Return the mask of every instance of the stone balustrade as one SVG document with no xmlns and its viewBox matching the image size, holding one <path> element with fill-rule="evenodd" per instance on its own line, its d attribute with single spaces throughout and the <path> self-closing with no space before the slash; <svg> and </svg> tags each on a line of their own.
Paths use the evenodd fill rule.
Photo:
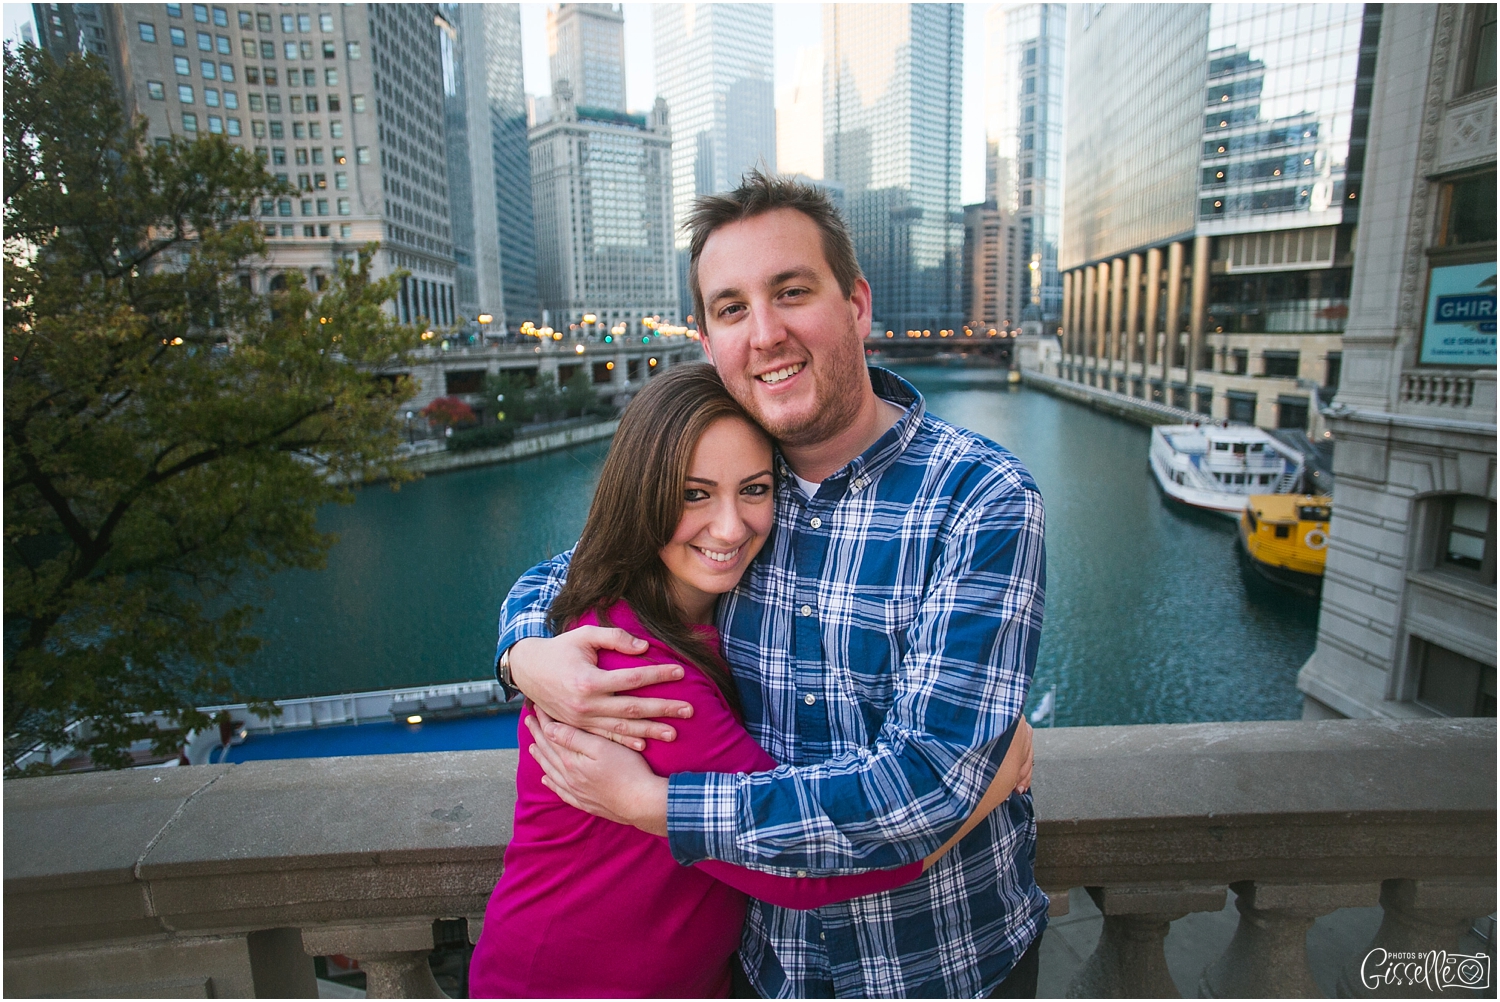
<svg viewBox="0 0 1500 1002">
<path fill-rule="evenodd" d="M 500 871 L 514 805 L 515 750 L 269 762 L 88 774 L 4 782 L 5 984 L 8 995 L 314 996 L 313 956 L 341 954 L 359 960 L 371 997 L 435 997 L 440 993 L 426 962 L 436 920 L 466 919 L 471 942 L 479 935 L 485 901 Z M 1233 940 L 1197 986 L 1204 997 L 1317 995 L 1307 967 L 1304 935 L 1315 918 L 1339 908 L 1381 904 L 1385 918 L 1371 945 L 1392 951 L 1453 950 L 1468 922 L 1496 908 L 1496 727 L 1494 719 L 1229 723 L 1056 729 L 1036 735 L 1037 879 L 1064 910 L 1069 888 L 1084 886 L 1105 917 L 1097 948 L 1075 978 L 1070 995 L 1104 997 L 1177 995 L 1162 949 L 1172 921 L 1190 912 L 1221 909 L 1232 891 L 1241 917 Z M 1359 976 L 1360 951 L 1339 985 L 1342 994 L 1372 995 Z"/>
</svg>

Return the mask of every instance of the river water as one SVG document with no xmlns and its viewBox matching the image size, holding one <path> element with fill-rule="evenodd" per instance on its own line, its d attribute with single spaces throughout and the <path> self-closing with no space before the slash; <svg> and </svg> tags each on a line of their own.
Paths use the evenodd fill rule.
<svg viewBox="0 0 1500 1002">
<path fill-rule="evenodd" d="M 1317 606 L 1243 577 L 1235 558 L 1233 523 L 1166 503 L 1147 470 L 1148 431 L 1035 390 L 1006 385 L 1001 371 L 923 365 L 898 368 L 923 392 L 931 412 L 1000 442 L 1030 468 L 1046 500 L 1048 552 L 1046 613 L 1032 702 L 1055 685 L 1058 726 L 1292 718 L 1301 715 L 1295 675 L 1315 646 Z M 607 441 L 518 462 L 432 476 L 392 492 L 386 485 L 364 488 L 351 506 L 331 506 L 320 515 L 320 526 L 341 536 L 323 572 L 288 572 L 275 578 L 256 630 L 266 645 L 240 679 L 247 692 L 279 698 L 491 677 L 498 606 L 513 580 L 530 565 L 572 545 L 583 522 Z"/>
</svg>

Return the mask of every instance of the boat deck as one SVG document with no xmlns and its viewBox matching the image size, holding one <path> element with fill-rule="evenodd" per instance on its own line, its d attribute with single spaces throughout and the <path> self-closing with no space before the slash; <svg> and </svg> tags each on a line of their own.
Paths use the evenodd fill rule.
<svg viewBox="0 0 1500 1002">
<path fill-rule="evenodd" d="M 422 752 L 517 748 L 518 708 L 490 714 L 449 720 L 427 721 L 420 724 L 395 723 L 390 721 L 269 732 L 251 732 L 242 743 L 231 746 L 225 760 L 232 763 L 260 760 L 374 755 Z M 211 760 L 220 761 L 216 750 Z"/>
</svg>

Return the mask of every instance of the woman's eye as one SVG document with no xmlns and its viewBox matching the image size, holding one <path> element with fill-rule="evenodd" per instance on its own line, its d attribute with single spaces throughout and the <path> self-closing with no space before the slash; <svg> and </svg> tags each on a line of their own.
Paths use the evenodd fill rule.
<svg viewBox="0 0 1500 1002">
<path fill-rule="evenodd" d="M 749 496 L 758 497 L 764 496 L 770 493 L 771 489 L 770 485 L 764 484 L 751 484 L 742 489 L 741 493 Z"/>
<path fill-rule="evenodd" d="M 704 500 L 708 498 L 708 493 L 701 489 L 686 489 L 684 492 L 684 500 L 688 502 L 692 502 Z"/>
</svg>

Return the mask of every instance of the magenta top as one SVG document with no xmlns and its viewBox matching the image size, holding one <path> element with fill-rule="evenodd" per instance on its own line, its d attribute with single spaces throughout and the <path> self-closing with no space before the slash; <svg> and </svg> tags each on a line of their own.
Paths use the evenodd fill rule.
<svg viewBox="0 0 1500 1002">
<path fill-rule="evenodd" d="M 728 997 L 731 960 L 739 945 L 748 896 L 793 909 L 806 909 L 892 889 L 920 876 L 922 864 L 831 878 L 790 878 L 764 874 L 711 859 L 687 868 L 673 859 L 666 838 L 592 816 L 568 805 L 542 784 L 543 771 L 529 751 L 533 739 L 523 721 L 530 708 L 521 714 L 515 821 L 502 875 L 488 903 L 483 930 L 470 966 L 470 997 Z M 609 609 L 610 624 L 650 642 L 641 656 L 599 651 L 599 667 L 610 670 L 666 663 L 684 665 L 684 679 L 634 690 L 633 695 L 685 700 L 695 708 L 692 718 L 670 720 L 679 735 L 674 742 L 648 741 L 644 756 L 658 776 L 681 772 L 749 772 L 773 769 L 776 763 L 748 734 L 713 681 L 647 632 L 626 605 Z M 719 634 L 706 625 L 699 628 L 714 645 Z M 577 625 L 599 625 L 598 617 L 590 612 Z"/>
</svg>

